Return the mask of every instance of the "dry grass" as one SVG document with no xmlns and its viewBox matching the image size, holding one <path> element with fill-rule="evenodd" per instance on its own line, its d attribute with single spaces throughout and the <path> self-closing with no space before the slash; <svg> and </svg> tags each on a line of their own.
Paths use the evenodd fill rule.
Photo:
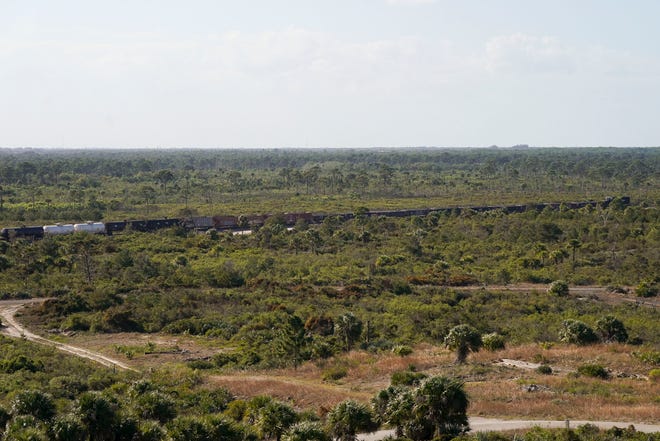
<svg viewBox="0 0 660 441">
<path fill-rule="evenodd" d="M 493 362 L 499 359 L 505 358 L 532 362 L 549 364 L 554 368 L 567 371 L 575 370 L 578 365 L 588 363 L 601 364 L 614 372 L 632 375 L 646 375 L 650 369 L 649 365 L 643 363 L 630 354 L 640 348 L 622 344 L 599 344 L 586 346 L 566 345 L 551 345 L 547 347 L 537 344 L 529 344 L 510 348 L 501 351 L 493 352 L 484 351 L 471 355 L 472 361 L 485 362 Z"/>
<path fill-rule="evenodd" d="M 470 413 L 483 416 L 518 416 L 528 418 L 537 418 L 603 420 L 626 420 L 640 422 L 657 423 L 660 419 L 657 401 L 657 388 L 654 400 L 653 394 L 648 391 L 649 383 L 637 380 L 613 380 L 607 381 L 581 378 L 574 380 L 564 377 L 551 377 L 541 378 L 529 377 L 523 383 L 541 385 L 541 391 L 529 392 L 520 382 L 498 381 L 467 383 L 466 388 L 471 398 Z"/>
<path fill-rule="evenodd" d="M 103 334 L 86 334 L 82 333 L 67 337 L 57 337 L 58 340 L 72 345 L 95 351 L 107 356 L 124 362 L 140 370 L 147 370 L 158 367 L 164 364 L 181 362 L 192 359 L 208 358 L 219 351 L 200 343 L 195 337 L 178 335 L 176 336 L 160 334 L 125 333 Z M 129 359 L 124 352 L 116 351 L 117 345 L 135 349 L 135 355 Z M 143 351 L 151 342 L 155 347 L 153 352 L 145 354 Z"/>
<path fill-rule="evenodd" d="M 381 354 L 377 355 L 364 352 L 352 352 L 341 357 L 316 363 L 310 362 L 304 364 L 297 369 L 285 369 L 256 372 L 237 372 L 230 375 L 213 375 L 206 380 L 209 384 L 228 388 L 236 397 L 245 398 L 257 395 L 266 394 L 288 402 L 299 408 L 310 408 L 322 414 L 341 401 L 351 399 L 368 402 L 377 391 L 388 386 L 391 374 L 397 371 L 405 370 L 412 366 L 421 371 L 433 370 L 439 362 L 450 360 L 452 355 L 443 351 L 439 355 L 438 348 L 426 345 L 418 348 L 412 355 L 401 357 L 390 354 Z M 346 367 L 347 376 L 335 382 L 326 382 L 321 379 L 325 371 L 334 366 Z"/>
<path fill-rule="evenodd" d="M 336 384 L 327 384 L 317 381 L 312 381 L 296 377 L 280 377 L 276 376 L 237 374 L 239 375 L 212 376 L 207 380 L 208 384 L 215 386 L 221 386 L 226 388 L 239 398 L 247 398 L 259 395 L 268 395 L 287 402 L 300 409 L 311 408 L 321 414 L 325 413 L 335 405 L 343 400 L 350 399 L 366 402 L 372 397 L 371 392 L 353 390 L 348 386 Z"/>
<path fill-rule="evenodd" d="M 239 398 L 267 394 L 288 402 L 300 409 L 312 409 L 322 414 L 343 399 L 353 399 L 366 402 L 378 391 L 388 386 L 392 373 L 411 368 L 430 375 L 446 375 L 462 379 L 471 398 L 470 414 L 495 417 L 620 420 L 654 423 L 660 422 L 660 384 L 633 377 L 648 374 L 651 368 L 630 355 L 637 348 L 625 345 L 596 345 L 584 347 L 565 345 L 546 346 L 533 344 L 509 348 L 496 352 L 484 351 L 470 355 L 465 365 L 453 365 L 454 354 L 440 347 L 424 344 L 416 347 L 412 354 L 402 357 L 388 353 L 374 354 L 356 351 L 326 361 L 305 363 L 297 369 L 285 369 L 265 371 L 239 371 L 206 377 L 205 382 L 210 387 L 226 387 Z M 146 370 L 168 362 L 182 362 L 188 359 L 206 357 L 218 351 L 205 342 L 193 337 L 137 334 L 112 334 L 108 335 L 81 335 L 67 338 L 67 342 L 121 359 L 127 359 L 114 349 L 117 344 L 141 346 L 151 342 L 162 348 L 178 346 L 179 352 L 147 355 L 139 354 L 127 362 L 140 369 Z M 598 363 L 610 369 L 616 374 L 623 373 L 632 377 L 603 380 L 579 377 L 569 374 L 585 363 Z M 503 358 L 549 364 L 561 372 L 548 376 L 529 370 L 496 365 Z M 338 367 L 346 368 L 346 376 L 335 382 L 324 382 L 322 378 L 326 370 Z M 542 386 L 538 391 L 528 392 L 524 386 L 531 384 Z"/>
<path fill-rule="evenodd" d="M 454 355 L 446 350 L 428 345 L 420 345 L 410 356 L 400 357 L 389 354 L 376 355 L 362 352 L 355 352 L 321 364 L 307 363 L 297 370 L 283 370 L 211 377 L 210 382 L 227 387 L 239 396 L 244 397 L 266 393 L 293 403 L 298 407 L 326 410 L 338 401 L 349 398 L 367 401 L 379 390 L 387 386 L 392 373 L 414 366 L 417 371 L 433 375 L 448 375 L 464 379 L 472 403 L 469 413 L 480 416 L 567 419 L 615 420 L 655 423 L 660 422 L 660 386 L 638 378 L 615 378 L 604 380 L 569 375 L 580 364 L 598 362 L 619 372 L 636 373 L 648 372 L 649 368 L 629 355 L 630 347 L 623 345 L 598 345 L 587 347 L 560 346 L 545 348 L 538 345 L 529 345 L 496 352 L 483 352 L 471 355 L 467 364 L 459 366 L 453 364 Z M 543 375 L 530 370 L 495 365 L 502 357 L 536 362 L 542 357 L 555 366 L 565 370 L 559 375 Z M 347 366 L 347 376 L 334 384 L 323 383 L 321 379 L 324 369 L 336 365 Z M 537 384 L 540 390 L 528 393 L 526 385 Z"/>
</svg>

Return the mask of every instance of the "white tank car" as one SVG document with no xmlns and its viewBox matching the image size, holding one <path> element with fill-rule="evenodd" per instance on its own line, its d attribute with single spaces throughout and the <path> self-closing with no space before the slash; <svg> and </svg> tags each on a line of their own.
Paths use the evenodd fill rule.
<svg viewBox="0 0 660 441">
<path fill-rule="evenodd" d="M 57 235 L 70 234 L 74 233 L 75 229 L 73 224 L 58 224 L 54 225 L 47 225 L 43 227 L 44 235 Z"/>
<path fill-rule="evenodd" d="M 75 232 L 85 232 L 97 234 L 105 233 L 106 229 L 105 228 L 105 224 L 101 222 L 90 222 L 84 223 L 78 223 L 73 226 Z"/>
</svg>

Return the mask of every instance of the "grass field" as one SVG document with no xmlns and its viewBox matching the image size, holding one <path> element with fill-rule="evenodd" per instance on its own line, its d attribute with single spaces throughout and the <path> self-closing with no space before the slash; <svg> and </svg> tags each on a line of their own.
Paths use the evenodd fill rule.
<svg viewBox="0 0 660 441">
<path fill-rule="evenodd" d="M 256 370 L 212 370 L 199 372 L 201 381 L 210 388 L 224 386 L 238 397 L 245 398 L 257 395 L 270 395 L 290 403 L 300 409 L 310 409 L 323 414 L 345 398 L 368 402 L 376 392 L 388 386 L 392 373 L 411 369 L 429 375 L 449 375 L 463 380 L 471 399 L 470 414 L 479 416 L 560 419 L 619 420 L 653 423 L 660 423 L 660 384 L 649 380 L 647 376 L 652 367 L 631 355 L 645 348 L 619 344 L 601 344 L 589 346 L 529 344 L 494 352 L 483 351 L 470 355 L 466 364 L 454 365 L 454 354 L 443 347 L 424 344 L 415 347 L 413 353 L 403 357 L 388 353 L 375 354 L 362 351 L 356 351 L 319 362 L 307 362 L 296 369 Z M 203 338 L 137 334 L 81 335 L 65 338 L 69 343 L 86 347 L 123 360 L 143 371 L 155 372 L 170 369 L 177 363 L 208 357 L 219 351 Z M 502 358 L 550 365 L 555 373 L 546 376 L 534 370 L 501 365 Z M 582 364 L 598 364 L 607 368 L 611 376 L 607 379 L 591 378 L 575 374 Z M 324 379 L 328 372 L 345 372 L 343 377 L 333 381 Z"/>
</svg>

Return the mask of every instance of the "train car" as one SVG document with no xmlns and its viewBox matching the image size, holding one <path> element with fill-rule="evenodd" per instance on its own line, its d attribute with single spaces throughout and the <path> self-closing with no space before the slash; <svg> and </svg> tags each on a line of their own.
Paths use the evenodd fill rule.
<svg viewBox="0 0 660 441">
<path fill-rule="evenodd" d="M 410 210 L 412 214 L 412 215 L 421 216 L 426 216 L 430 214 L 430 213 L 434 211 L 433 209 L 427 209 L 420 209 Z"/>
<path fill-rule="evenodd" d="M 212 217 L 213 226 L 217 230 L 233 229 L 238 227 L 238 220 L 236 216 L 222 215 L 217 215 Z"/>
<path fill-rule="evenodd" d="M 44 235 L 52 236 L 59 235 L 63 235 L 72 234 L 75 232 L 75 228 L 73 224 L 56 224 L 52 225 L 47 225 L 43 226 L 43 231 Z"/>
<path fill-rule="evenodd" d="M 171 219 L 165 218 L 163 219 L 135 220 L 127 221 L 127 226 L 134 231 L 147 232 L 155 231 L 159 229 L 169 228 L 179 226 L 182 222 L 177 218 Z"/>
<path fill-rule="evenodd" d="M 323 222 L 329 215 L 328 215 L 324 213 L 315 213 L 312 215 L 313 223 L 319 224 Z M 336 215 L 342 217 L 342 219 L 346 220 L 347 219 L 343 217 L 347 215 L 348 214 L 342 214 L 340 215 Z"/>
<path fill-rule="evenodd" d="M 286 225 L 291 226 L 295 225 L 299 220 L 306 221 L 304 222 L 311 223 L 314 221 L 314 217 L 312 213 L 302 212 L 304 213 L 285 213 L 282 215 L 285 221 Z"/>
<path fill-rule="evenodd" d="M 74 224 L 74 232 L 84 232 L 94 234 L 105 234 L 106 230 L 105 224 L 101 222 L 96 222 L 88 221 L 90 222 Z"/>
<path fill-rule="evenodd" d="M 198 217 L 193 217 L 183 220 L 182 223 L 186 228 L 195 230 L 196 231 L 206 231 L 215 228 L 213 218 L 208 216 L 196 216 Z"/>
<path fill-rule="evenodd" d="M 257 215 L 249 215 L 245 216 L 247 220 L 247 224 L 251 227 L 260 226 L 264 225 L 265 222 L 269 216 L 265 214 L 259 214 Z"/>
<path fill-rule="evenodd" d="M 396 216 L 396 211 L 388 210 L 371 210 L 366 213 L 366 216 L 372 218 L 376 218 L 382 216 L 388 217 Z"/>
<path fill-rule="evenodd" d="M 0 232 L 0 237 L 4 240 L 10 241 L 15 239 L 22 238 L 33 240 L 43 238 L 44 234 L 42 226 L 29 226 L 27 227 L 15 227 L 3 228 Z"/>
<path fill-rule="evenodd" d="M 111 235 L 116 232 L 120 232 L 125 230 L 127 225 L 127 221 L 114 221 L 110 222 L 106 222 L 105 225 L 106 234 Z"/>
</svg>

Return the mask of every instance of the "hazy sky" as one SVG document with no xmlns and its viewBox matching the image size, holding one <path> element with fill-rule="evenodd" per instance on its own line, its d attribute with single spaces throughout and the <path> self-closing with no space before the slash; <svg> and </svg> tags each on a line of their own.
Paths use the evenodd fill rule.
<svg viewBox="0 0 660 441">
<path fill-rule="evenodd" d="M 0 0 L 0 146 L 87 147 L 281 147 L 474 146 L 525 144 L 541 146 L 611 145 L 622 146 L 660 146 L 660 1 L 654 0 L 201 0 Z"/>
</svg>

